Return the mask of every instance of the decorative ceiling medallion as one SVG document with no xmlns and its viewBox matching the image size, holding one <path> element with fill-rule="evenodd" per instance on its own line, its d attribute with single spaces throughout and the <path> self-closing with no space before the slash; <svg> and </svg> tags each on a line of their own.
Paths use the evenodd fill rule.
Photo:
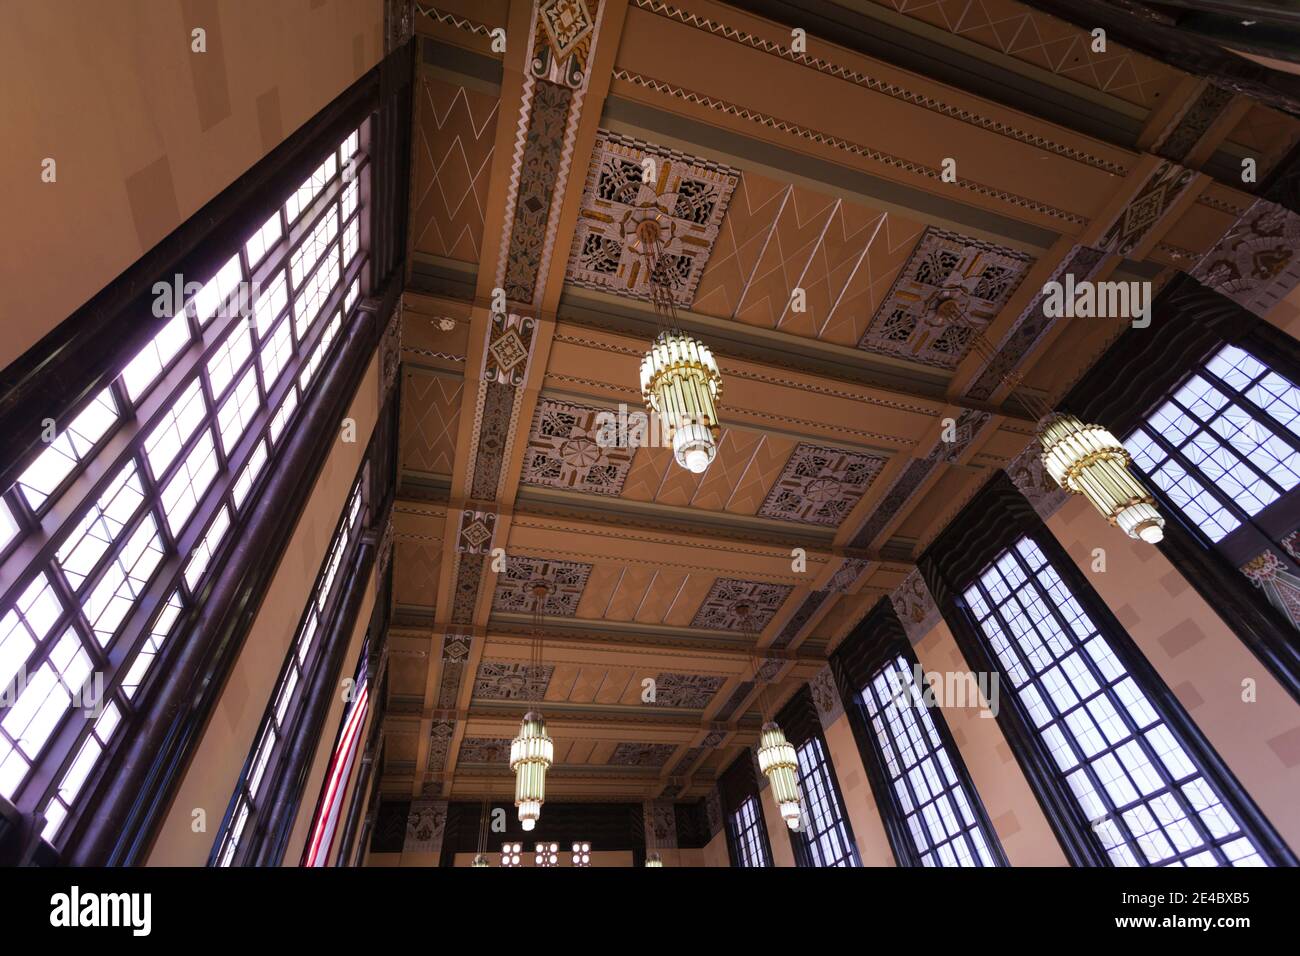
<svg viewBox="0 0 1300 956">
<path fill-rule="evenodd" d="M 495 512 L 465 510 L 461 514 L 460 528 L 457 543 L 457 550 L 462 553 L 477 554 L 486 554 L 490 552 L 497 518 Z"/>
<path fill-rule="evenodd" d="M 608 761 L 609 765 L 662 768 L 677 749 L 675 744 L 655 743 L 618 743 Z"/>
<path fill-rule="evenodd" d="M 655 704 L 659 706 L 687 708 L 703 710 L 725 681 L 722 677 L 696 674 L 674 673 L 659 673 L 655 679 Z"/>
<path fill-rule="evenodd" d="M 484 380 L 516 386 L 523 384 L 536 325 L 534 318 L 519 315 L 494 313 L 485 357 Z"/>
<path fill-rule="evenodd" d="M 837 527 L 853 508 L 887 461 L 884 457 L 801 442 L 794 450 L 757 514 L 763 517 Z"/>
<path fill-rule="evenodd" d="M 631 465 L 634 448 L 600 444 L 597 440 L 600 409 L 544 399 L 538 402 L 524 459 L 521 481 L 527 484 L 582 491 L 611 496 L 620 495 Z"/>
<path fill-rule="evenodd" d="M 585 76 L 591 46 L 590 39 L 595 26 L 595 19 L 584 0 L 545 0 L 538 11 L 538 19 L 541 29 L 537 31 L 530 67 L 534 77 L 564 83 L 575 87 L 580 86 Z"/>
<path fill-rule="evenodd" d="M 1153 226 L 1162 218 L 1195 175 L 1195 171 L 1166 160 L 1160 164 L 1104 235 L 1097 247 L 1103 251 L 1123 256 L 1129 254 L 1144 238 Z"/>
<path fill-rule="evenodd" d="M 692 621 L 691 627 L 736 631 L 761 631 L 770 621 L 792 591 L 792 586 L 725 578 L 717 578 Z M 743 605 L 748 607 L 748 615 L 743 615 L 736 609 Z"/>
<path fill-rule="evenodd" d="M 461 743 L 458 758 L 458 764 L 482 764 L 491 765 L 508 763 L 510 753 L 510 739 L 503 739 L 465 736 Z"/>
<path fill-rule="evenodd" d="M 951 324 L 939 317 L 935 309 L 937 295 L 957 296 L 973 327 L 983 330 L 1006 304 L 1028 271 L 1033 259 L 1020 251 L 930 227 L 924 232 L 858 345 L 865 350 L 882 352 L 945 368 L 955 368 L 971 346 L 972 329 Z"/>
<path fill-rule="evenodd" d="M 728 167 L 607 131 L 600 131 L 596 141 L 565 279 L 579 286 L 640 298 L 651 298 L 643 256 L 628 244 L 651 224 L 657 227 L 662 259 L 675 303 L 682 308 L 689 308 L 740 173 Z"/>
<path fill-rule="evenodd" d="M 574 616 L 592 568 L 591 564 L 509 555 L 506 560 L 505 571 L 498 576 L 493 606 L 494 611 L 532 613 L 536 600 L 532 586 L 540 581 L 550 586 L 542 602 L 542 614 L 546 616 Z"/>
<path fill-rule="evenodd" d="M 473 695 L 474 699 L 507 700 L 538 700 L 545 697 L 555 665 L 543 665 L 536 667 L 528 664 L 509 662 L 481 662 L 475 680 Z"/>
</svg>

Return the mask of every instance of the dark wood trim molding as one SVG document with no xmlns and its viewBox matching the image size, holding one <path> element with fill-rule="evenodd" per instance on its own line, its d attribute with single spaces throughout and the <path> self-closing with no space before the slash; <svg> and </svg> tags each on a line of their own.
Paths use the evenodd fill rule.
<svg viewBox="0 0 1300 956">
<path fill-rule="evenodd" d="M 1127 330 L 1063 399 L 1060 406 L 1085 420 L 1101 423 L 1122 439 L 1222 345 L 1235 344 L 1259 356 L 1281 375 L 1300 383 L 1300 343 L 1222 295 L 1182 273 L 1170 281 L 1153 303 L 1151 327 Z M 1300 702 L 1300 633 L 1221 552 L 1207 543 L 1158 486 L 1149 487 L 1166 519 L 1165 538 L 1157 547 L 1292 696 Z"/>
<path fill-rule="evenodd" d="M 1012 687 L 960 595 L 990 562 L 1022 537 L 1032 537 L 1070 590 L 1107 637 L 1114 653 L 1157 709 L 1172 732 L 1248 830 L 1266 859 L 1275 864 L 1295 865 L 1295 856 L 1210 744 L 1149 661 L 1006 474 L 999 469 L 917 561 L 923 576 L 968 665 L 974 670 L 998 671 L 1004 687 Z M 1111 862 L 1060 775 L 1054 761 L 1015 694 L 1004 694 L 996 719 L 1071 864 L 1078 866 L 1111 866 Z"/>
<path fill-rule="evenodd" d="M 886 597 L 878 601 L 830 657 L 830 667 L 896 861 L 899 866 L 923 866 L 906 823 L 903 811 L 886 775 L 884 756 L 870 726 L 861 692 L 884 664 L 901 654 L 914 666 L 919 663 L 890 599 Z M 931 707 L 931 716 L 959 780 L 966 791 L 991 853 L 998 864 L 1006 867 L 1009 863 L 962 757 L 940 710 Z"/>
<path fill-rule="evenodd" d="M 212 575 L 191 618 L 179 624 L 179 636 L 135 729 L 109 758 L 81 802 L 94 810 L 71 822 L 65 845 L 67 861 L 77 865 L 132 865 L 143 861 L 269 587 L 276 566 L 305 507 L 313 482 L 338 438 L 338 422 L 345 416 L 401 296 L 409 152 L 383 158 L 372 150 L 409 144 L 412 42 L 394 52 L 221 195 L 173 233 L 5 373 L 6 390 L 0 404 L 0 459 L 9 467 L 30 449 L 29 422 L 51 414 L 51 404 L 65 409 L 103 385 L 165 320 L 123 322 L 123 315 L 148 315 L 151 284 L 171 273 L 207 274 L 215 269 L 217 253 L 243 240 L 318 164 L 322 155 L 369 116 L 375 130 L 392 129 L 390 138 L 372 144 L 371 249 L 389 248 L 382 259 L 372 256 L 370 282 L 379 299 L 365 300 L 342 335 L 336 354 L 269 467 L 265 486 L 240 524 L 237 541 Z M 384 226 L 401 232 L 385 239 Z M 121 331 L 142 328 L 138 335 Z"/>
</svg>

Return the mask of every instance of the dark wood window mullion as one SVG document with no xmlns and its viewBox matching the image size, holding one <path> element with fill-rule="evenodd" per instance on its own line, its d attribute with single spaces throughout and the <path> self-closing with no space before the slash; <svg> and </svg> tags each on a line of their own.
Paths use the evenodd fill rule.
<svg viewBox="0 0 1300 956">
<path fill-rule="evenodd" d="M 1140 427 L 1165 452 L 1167 459 L 1178 465 L 1190 476 L 1216 501 L 1242 524 L 1250 523 L 1251 518 L 1237 503 L 1232 497 L 1228 495 L 1183 454 L 1180 449 L 1144 422 Z M 1188 521 L 1198 534 L 1208 539 L 1208 535 L 1189 517 Z M 1171 493 L 1157 485 L 1156 489 L 1166 497 Z M 1171 500 L 1170 505 L 1181 512 L 1181 508 Z M 1133 462 L 1139 472 L 1146 474 L 1138 464 Z M 1157 470 L 1166 463 L 1161 461 L 1157 466 Z M 1153 475 L 1148 475 L 1154 485 L 1155 480 Z"/>
<path fill-rule="evenodd" d="M 1082 709 L 1090 722 L 1096 722 L 1086 707 L 1087 701 L 1099 696 L 1104 697 L 1119 717 L 1131 738 L 1138 746 L 1175 801 L 1207 847 L 1222 865 L 1229 861 L 1216 845 L 1214 839 L 1167 770 L 1142 730 L 1138 728 L 1127 707 L 1118 697 L 1117 692 L 1111 693 L 1111 684 L 1097 666 L 1057 606 L 1051 595 L 1022 556 L 1013 549 L 1009 552 L 1064 634 L 1068 636 L 1073 653 L 1079 658 L 1098 687 L 1097 693 L 1085 700 L 1071 683 L 1071 691 L 1081 700 L 1073 709 Z M 1159 792 L 1145 796 L 1144 791 L 1118 754 L 1120 745 L 1110 743 L 1101 727 L 1097 726 L 1105 745 L 1091 760 L 1095 760 L 1108 753 L 1114 755 L 1115 764 L 1123 773 L 1136 795 L 1135 800 L 1126 808 L 1120 808 L 1105 792 L 1106 802 L 1112 806 L 1117 826 L 1122 826 L 1132 839 L 1131 848 L 1146 858 L 1146 852 L 1123 818 L 1124 813 L 1137 807 L 1147 807 L 1148 802 L 1158 798 Z M 1148 812 L 1157 823 L 1160 832 L 1168 841 L 1176 859 L 1181 859 L 1200 851 L 1196 848 L 1178 850 L 1158 819 L 1148 806 Z M 1102 640 L 1109 649 L 1107 637 L 1089 615 L 1088 622 L 1093 632 L 1089 640 Z M 1126 670 L 1125 675 L 1145 698 L 1146 694 Z M 1152 706 L 1158 725 L 1165 725 L 1163 715 Z M 1073 733 L 1067 724 L 1063 726 L 1063 733 L 1068 736 Z M 1160 862 L 1147 859 L 1148 864 L 1156 865 Z M 1057 574 L 1062 586 L 1069 588 Z M 1040 688 L 1040 694 L 1046 694 L 1046 688 Z M 1086 616 L 1088 612 L 1080 606 Z M 1122 676 L 1116 683 L 1124 681 Z"/>
<path fill-rule="evenodd" d="M 1271 432 L 1289 444 L 1294 452 L 1300 453 L 1300 438 L 1280 422 L 1271 414 L 1252 400 L 1244 391 L 1236 389 L 1210 371 L 1207 364 L 1200 369 L 1198 373 L 1233 401 L 1240 405 L 1257 421 L 1265 424 Z M 1261 385 L 1263 379 L 1273 369 L 1268 369 L 1264 374 L 1251 379 L 1251 386 Z"/>
<path fill-rule="evenodd" d="M 889 702 L 881 696 L 874 684 L 874 679 L 868 686 L 877 705 L 877 712 L 876 716 L 868 715 L 868 722 L 879 719 L 881 731 L 891 741 L 899 766 L 897 780 L 901 782 L 908 794 L 919 827 L 930 838 L 926 841 L 931 844 L 926 850 L 916 844 L 916 839 L 908 824 L 906 808 L 900 807 L 903 811 L 902 822 L 913 842 L 917 856 L 917 863 L 921 863 L 924 855 L 935 856 L 937 865 L 937 849 L 934 845 L 933 835 L 929 833 L 923 810 L 926 801 L 922 801 L 918 796 L 909 777 L 904 754 L 899 744 L 899 740 L 886 716 Z M 886 759 L 884 769 L 888 774 L 888 763 Z M 888 784 L 892 789 L 894 782 L 889 780 Z M 909 698 L 909 707 L 914 704 Z M 901 732 L 906 733 L 905 726 Z M 897 794 L 890 794 L 896 798 Z"/>
<path fill-rule="evenodd" d="M 1200 466 L 1194 465 L 1185 456 L 1184 448 L 1193 442 L 1202 431 L 1210 436 L 1220 448 L 1224 449 L 1235 459 L 1247 467 L 1281 496 L 1287 492 L 1247 457 L 1243 455 L 1222 436 L 1212 429 L 1213 422 L 1222 417 L 1227 405 L 1215 411 L 1208 422 L 1204 422 L 1180 402 L 1171 397 L 1170 403 L 1181 409 L 1189 421 L 1195 423 L 1197 429 L 1176 447 L 1180 460 L 1205 482 L 1215 484 Z M 1227 396 L 1230 405 L 1234 397 L 1230 392 Z"/>
<path fill-rule="evenodd" d="M 1064 717 L 1054 701 L 1038 683 L 1037 669 L 1029 662 L 1001 605 L 988 589 L 982 575 L 973 581 L 991 614 L 996 617 L 1008 646 L 1026 675 L 1026 684 L 1031 685 L 1060 727 L 1061 737 L 1074 756 L 1077 766 L 1086 776 L 1098 798 L 1111 811 L 1108 815 L 1116 819 L 1116 825 L 1130 842 L 1134 838 L 1125 821 L 1116 817 L 1116 808 L 1095 770 L 1064 723 Z M 1062 770 L 1043 733 L 1021 698 L 1021 689 L 1016 687 L 989 636 L 981 634 L 987 644 L 991 664 L 1000 668 L 1003 677 L 1014 690 L 1013 701 L 1023 722 L 1045 754 L 1056 774 L 1058 784 L 1069 805 L 1084 824 L 1081 829 L 1104 865 L 1115 865 L 1094 828 L 1094 821 L 1087 818 L 1078 798 L 1066 780 L 1067 772 Z M 1011 599 L 1015 594 L 995 561 L 988 569 L 997 574 Z M 983 632 L 983 624 L 976 622 L 976 631 Z"/>
</svg>

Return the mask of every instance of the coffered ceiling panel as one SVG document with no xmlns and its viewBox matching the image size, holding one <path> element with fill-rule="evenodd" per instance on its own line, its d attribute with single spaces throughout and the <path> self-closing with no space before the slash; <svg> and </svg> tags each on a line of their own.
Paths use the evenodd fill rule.
<svg viewBox="0 0 1300 956">
<path fill-rule="evenodd" d="M 607 562 L 596 562 L 577 614 L 582 619 L 629 621 L 650 625 L 688 626 L 717 575 L 709 572 L 693 572 L 669 567 L 647 568 Z"/>
<path fill-rule="evenodd" d="M 412 193 L 412 234 L 415 251 L 475 264 L 480 259 L 499 98 L 425 75 L 417 86 Z"/>
<path fill-rule="evenodd" d="M 464 380 L 458 376 L 425 370 L 411 370 L 404 376 L 402 401 L 407 413 L 401 416 L 399 446 L 403 468 L 432 474 L 450 475 L 453 470 Z"/>
<path fill-rule="evenodd" d="M 649 298 L 649 278 L 644 267 L 643 251 L 650 245 L 659 245 L 662 267 L 679 306 L 689 307 L 739 175 L 729 167 L 603 130 L 595 142 L 566 274 L 569 283 L 641 298 Z"/>
<path fill-rule="evenodd" d="M 1158 106 L 1172 91 L 1180 76 L 1175 70 L 1155 60 L 1112 44 L 1107 52 L 1093 52 L 1090 32 L 1012 0 L 873 0 L 875 2 L 997 52 L 1147 108 Z"/>
</svg>

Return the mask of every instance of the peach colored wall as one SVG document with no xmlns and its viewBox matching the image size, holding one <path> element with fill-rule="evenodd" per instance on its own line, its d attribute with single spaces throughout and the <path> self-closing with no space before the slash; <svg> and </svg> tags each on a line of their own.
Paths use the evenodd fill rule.
<svg viewBox="0 0 1300 956">
<path fill-rule="evenodd" d="M 369 626 L 374 602 L 373 574 L 367 594 L 356 620 L 354 630 L 343 658 L 342 670 L 339 676 L 339 686 L 324 720 L 314 759 L 302 792 L 302 798 L 282 863 L 283 866 L 298 866 L 310 835 L 309 829 L 329 766 L 346 705 L 343 693 L 342 681 L 354 677 L 354 668 Z M 364 727 L 352 763 L 353 770 L 342 797 L 342 814 L 346 812 L 352 789 L 356 781 L 355 769 L 364 749 L 365 733 Z M 369 708 L 365 724 L 368 728 L 374 710 Z M 342 815 L 335 836 L 341 836 Z M 331 853 L 339 852 L 336 846 Z"/>
<path fill-rule="evenodd" d="M 730 867 L 730 858 L 726 841 L 725 829 L 719 831 L 701 851 L 700 865 L 710 867 Z"/>
<path fill-rule="evenodd" d="M 847 715 L 842 714 L 830 725 L 822 729 L 826 741 L 829 758 L 833 764 L 860 858 L 864 866 L 895 866 L 896 862 L 882 822 L 871 786 L 862 763 Z"/>
<path fill-rule="evenodd" d="M 981 716 L 987 703 L 981 698 L 978 706 L 943 706 L 944 696 L 935 694 L 941 704 L 940 709 L 969 773 L 974 786 L 1010 863 L 1019 866 L 1066 866 L 1069 862 L 994 718 Z M 940 620 L 916 643 L 914 650 L 924 671 L 968 673 L 970 669 L 946 624 Z"/>
<path fill-rule="evenodd" d="M 774 867 L 791 867 L 796 866 L 787 824 L 782 819 L 770 785 L 760 788 L 760 801 L 764 820 L 772 853 Z"/>
<path fill-rule="evenodd" d="M 1081 498 L 1072 498 L 1046 523 L 1244 787 L 1293 849 L 1300 849 L 1300 707 L 1158 549 L 1129 539 L 1114 529 Z M 1096 547 L 1105 550 L 1105 572 L 1092 571 Z M 1243 682 L 1254 682 L 1257 700 L 1243 701 Z"/>
<path fill-rule="evenodd" d="M 370 69 L 382 56 L 382 0 L 113 0 L 111 5 L 88 4 L 82 0 L 5 3 L 0 43 L 0 128 L 5 132 L 0 167 L 6 228 L 0 231 L 0 368 L 8 365 Z M 207 30 L 207 53 L 191 53 L 191 29 Z M 42 161 L 55 159 L 57 181 L 42 182 Z"/>
<path fill-rule="evenodd" d="M 356 442 L 336 442 L 314 482 L 308 501 L 275 571 L 273 580 L 196 748 L 170 808 L 158 830 L 147 861 L 148 865 L 202 866 L 206 863 L 215 835 L 249 751 L 324 556 L 378 418 L 379 356 L 373 357 L 346 415 L 356 421 Z M 207 832 L 194 833 L 191 822 L 194 809 L 206 811 Z M 373 603 L 373 580 L 369 583 L 363 611 L 367 616 Z"/>
<path fill-rule="evenodd" d="M 1296 338 L 1300 338 L 1300 286 L 1297 286 L 1282 300 L 1273 307 L 1265 317 L 1267 321 Z"/>
</svg>

